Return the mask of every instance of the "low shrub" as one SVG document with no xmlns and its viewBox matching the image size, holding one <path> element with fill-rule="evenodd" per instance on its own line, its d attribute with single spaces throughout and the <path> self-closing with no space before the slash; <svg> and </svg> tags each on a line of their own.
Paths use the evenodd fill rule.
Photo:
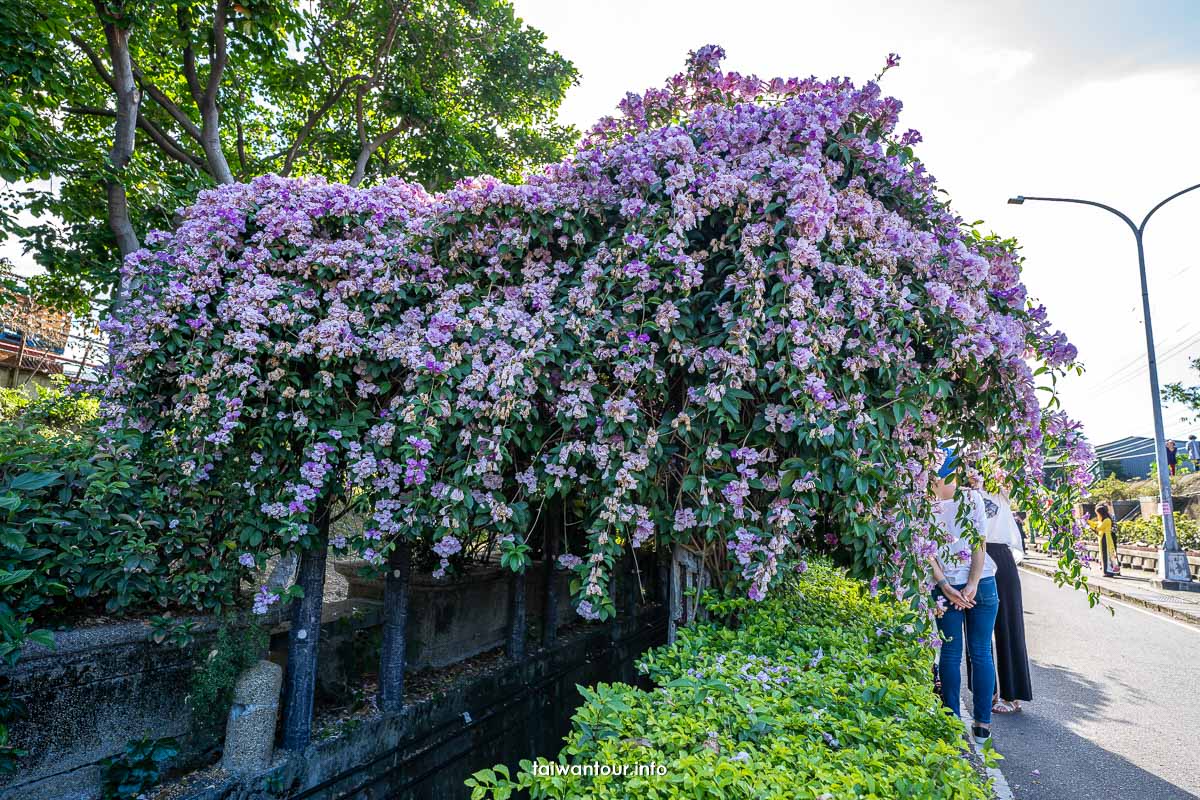
<svg viewBox="0 0 1200 800">
<path fill-rule="evenodd" d="M 47 426 L 46 405 L 34 403 L 14 418 L 0 423 L 0 573 L 24 577 L 0 583 L 0 612 L 32 617 L 37 623 L 54 624 L 79 615 L 176 608 L 215 611 L 234 604 L 238 573 L 236 546 L 217 533 L 178 524 L 189 513 L 186 499 L 169 497 L 163 468 L 142 463 L 136 456 L 136 440 L 122 436 L 98 447 L 95 414 L 66 427 Z"/>
<path fill-rule="evenodd" d="M 831 797 L 988 798 L 991 793 L 963 754 L 962 726 L 941 707 L 931 685 L 932 652 L 916 640 L 912 613 L 895 602 L 871 599 L 865 586 L 819 563 L 762 603 L 734 600 L 709 604 L 712 614 L 726 623 L 712 622 L 681 631 L 675 644 L 651 651 L 638 666 L 658 687 L 648 692 L 621 683 L 582 689 L 586 702 L 576 711 L 568 741 L 556 760 L 522 761 L 515 778 L 503 767 L 478 772 L 468 782 L 473 800 L 506 798 L 523 789 L 533 798 L 827 798 Z M 625 775 L 584 774 L 593 765 L 629 765 Z M 654 774 L 634 774 L 634 766 L 654 763 Z"/>
<path fill-rule="evenodd" d="M 177 741 L 169 738 L 153 740 L 147 737 L 128 742 L 121 754 L 101 760 L 102 784 L 102 800 L 131 800 L 145 796 L 145 792 L 158 784 L 167 765 L 179 752 Z"/>
<path fill-rule="evenodd" d="M 216 612 L 236 604 L 238 571 L 236 546 L 221 534 L 174 521 L 189 513 L 186 498 L 169 496 L 163 466 L 145 466 L 135 457 L 137 441 L 135 436 L 117 436 L 100 448 L 95 398 L 68 392 L 60 386 L 28 395 L 10 390 L 0 397 L 0 662 L 12 667 L 28 640 L 50 647 L 54 642 L 48 628 L 85 616 L 180 609 Z M 19 710 L 0 691 L 0 773 L 11 772 L 25 751 L 8 742 L 7 724 Z"/>
<path fill-rule="evenodd" d="M 1110 475 L 1093 482 L 1088 488 L 1088 500 L 1102 503 L 1117 500 L 1127 500 L 1136 498 L 1140 495 L 1138 482 L 1124 481 L 1114 476 Z"/>
<path fill-rule="evenodd" d="M 32 385 L 26 388 L 0 388 L 0 423 L 21 417 L 28 425 L 34 425 L 53 432 L 74 432 L 98 416 L 99 400 L 87 393 L 68 391 L 66 379 L 56 375 L 51 386 Z"/>
<path fill-rule="evenodd" d="M 1161 546 L 1164 541 L 1162 517 L 1145 518 L 1119 523 L 1117 535 L 1117 543 L 1151 546 Z M 1182 548 L 1186 550 L 1200 550 L 1200 523 L 1189 517 L 1176 514 L 1174 517 L 1177 537 Z"/>
</svg>

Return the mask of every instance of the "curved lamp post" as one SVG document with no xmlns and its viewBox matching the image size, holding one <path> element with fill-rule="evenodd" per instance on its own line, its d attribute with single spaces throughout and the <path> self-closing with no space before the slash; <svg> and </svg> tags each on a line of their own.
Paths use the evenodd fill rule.
<svg viewBox="0 0 1200 800">
<path fill-rule="evenodd" d="M 1200 590 L 1200 586 L 1192 582 L 1186 554 L 1180 550 L 1174 523 L 1169 472 L 1167 465 L 1160 393 L 1149 303 L 1143 241 L 1144 231 L 1152 216 L 1166 204 L 1184 194 L 1200 188 L 1199 183 L 1176 192 L 1154 206 L 1145 216 L 1138 226 L 1129 216 L 1106 204 L 1082 199 L 1051 197 L 1019 196 L 1008 199 L 1009 204 L 1020 205 L 1028 201 L 1062 202 L 1094 206 L 1114 214 L 1126 223 L 1132 231 L 1136 240 L 1141 288 L 1155 435 L 1155 456 L 1160 487 L 1164 533 L 1164 543 L 1158 555 L 1157 579 L 1153 582 L 1158 588 Z"/>
</svg>

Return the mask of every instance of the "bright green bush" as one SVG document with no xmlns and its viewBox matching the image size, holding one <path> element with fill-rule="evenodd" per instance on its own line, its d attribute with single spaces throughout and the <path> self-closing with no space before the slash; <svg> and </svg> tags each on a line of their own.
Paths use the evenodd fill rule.
<svg viewBox="0 0 1200 800">
<path fill-rule="evenodd" d="M 1088 500 L 1096 502 L 1110 502 L 1116 500 L 1124 500 L 1133 499 L 1139 496 L 1139 491 L 1135 486 L 1135 482 L 1123 481 L 1114 476 L 1109 475 L 1092 483 L 1088 488 Z"/>
<path fill-rule="evenodd" d="M 57 433 L 73 432 L 97 418 L 99 402 L 93 395 L 67 391 L 65 378 L 57 376 L 52 386 L 33 385 L 29 390 L 12 388 L 0 389 L 0 423 L 13 420 L 20 417 L 28 424 L 43 427 Z"/>
<path fill-rule="evenodd" d="M 983 798 L 991 795 L 963 755 L 962 726 L 941 707 L 931 685 L 932 653 L 912 637 L 913 616 L 904 606 L 870 598 L 865 587 L 827 566 L 816 565 L 763 603 L 735 600 L 711 604 L 713 614 L 731 624 L 709 623 L 681 631 L 676 644 L 651 651 L 639 666 L 658 687 L 649 692 L 619 683 L 582 690 L 586 701 L 574 715 L 572 731 L 556 762 L 538 759 L 536 770 L 596 764 L 630 765 L 627 776 L 535 775 L 535 762 L 524 761 L 512 780 L 504 767 L 481 771 L 468 781 L 473 798 L 504 798 L 521 788 L 533 798 L 816 798 L 820 797 Z M 662 775 L 633 775 L 634 765 L 655 763 L 666 768 Z"/>
<path fill-rule="evenodd" d="M 1164 539 L 1162 517 L 1144 518 L 1122 523 L 1118 526 L 1118 542 L 1125 544 L 1137 544 L 1151 546 L 1162 546 Z M 1200 525 L 1192 518 L 1176 514 L 1174 517 L 1177 535 L 1181 548 L 1189 550 L 1200 550 Z"/>
</svg>

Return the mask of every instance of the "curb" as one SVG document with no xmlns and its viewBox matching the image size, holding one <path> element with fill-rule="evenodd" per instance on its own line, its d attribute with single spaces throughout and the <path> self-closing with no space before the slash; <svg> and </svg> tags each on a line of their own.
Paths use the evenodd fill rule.
<svg viewBox="0 0 1200 800">
<path fill-rule="evenodd" d="M 995 800 L 1014 800 L 1014 795 L 1002 771 L 997 767 L 989 767 L 985 766 L 985 770 L 992 783 L 992 787 Z M 972 719 L 966 716 L 963 720 L 965 731 L 965 736 L 973 752 L 982 761 L 982 753 L 971 732 Z"/>
<path fill-rule="evenodd" d="M 1162 604 L 1151 601 L 1097 584 L 1088 583 L 1088 586 L 1101 594 L 1172 618 L 1181 622 L 1200 627 L 1200 620 L 1195 616 Z M 1055 574 L 1054 570 L 1022 561 L 1017 567 L 1046 577 L 1053 578 Z"/>
</svg>

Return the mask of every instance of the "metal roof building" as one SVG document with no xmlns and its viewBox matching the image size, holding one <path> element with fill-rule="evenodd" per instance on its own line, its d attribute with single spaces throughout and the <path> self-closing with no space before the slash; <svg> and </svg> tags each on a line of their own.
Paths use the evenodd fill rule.
<svg viewBox="0 0 1200 800">
<path fill-rule="evenodd" d="M 1097 458 L 1096 469 L 1097 477 L 1105 477 L 1113 475 L 1122 480 L 1145 478 L 1149 477 L 1154 458 L 1154 442 L 1150 437 L 1130 436 L 1095 447 Z M 1175 439 L 1175 443 L 1181 459 L 1186 452 L 1186 440 Z"/>
</svg>

